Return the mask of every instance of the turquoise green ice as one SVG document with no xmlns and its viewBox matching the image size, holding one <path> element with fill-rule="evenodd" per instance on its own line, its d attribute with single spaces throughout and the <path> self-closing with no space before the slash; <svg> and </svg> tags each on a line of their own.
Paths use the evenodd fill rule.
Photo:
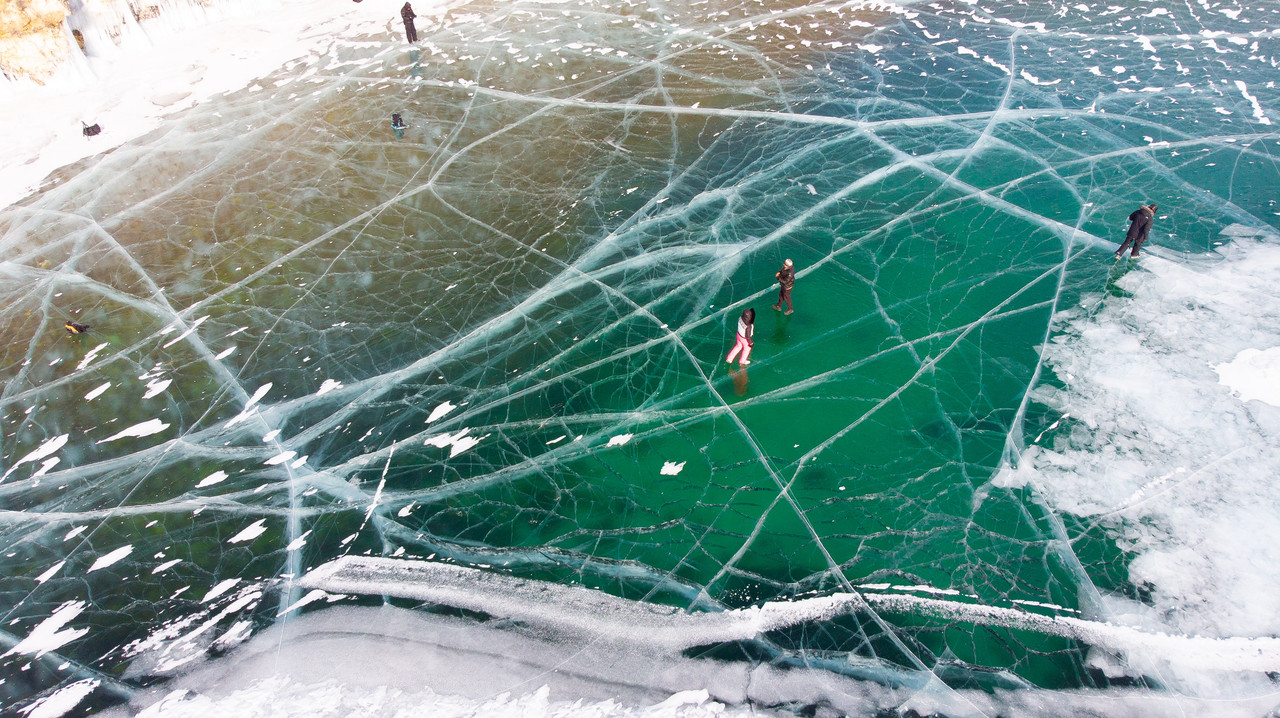
<svg viewBox="0 0 1280 718">
<path fill-rule="evenodd" d="M 214 621 L 206 638 L 263 630 L 304 594 L 295 579 L 342 554 L 431 558 L 703 612 L 852 591 L 867 598 L 862 610 L 705 651 L 720 660 L 815 666 L 858 679 L 920 687 L 932 672 L 953 689 L 1103 689 L 1119 685 L 1162 691 L 1159 679 L 1136 672 L 1108 676 L 1087 663 L 1086 642 L 975 618 L 948 618 L 881 599 L 889 593 L 1056 616 L 1103 619 L 1102 595 L 1142 600 L 1146 587 L 1130 582 L 1121 520 L 1088 523 L 1052 509 L 1032 488 L 998 488 L 991 479 L 1034 438 L 1071 428 L 1028 392 L 1060 380 L 1040 359 L 1059 312 L 1117 287 L 1112 252 L 1139 202 L 1177 208 L 1157 221 L 1151 251 L 1168 260 L 1209 249 L 1224 225 L 1275 226 L 1277 132 L 1262 108 L 1275 107 L 1276 34 L 1255 32 L 1280 20 L 1271 4 L 1227 15 L 1147 2 L 1121 13 L 1055 3 L 762 3 L 719 0 L 686 6 L 575 1 L 563 4 L 473 3 L 421 22 L 417 47 L 392 34 L 336 39 L 328 52 L 170 119 L 154 133 L 60 172 L 42 191 L 0 212 L 0 366 L 4 480 L 0 488 L 0 605 L 7 650 L 69 601 L 82 634 L 42 659 L 20 652 L 0 658 L 0 697 L 17 706 L 88 675 L 101 679 L 94 705 L 107 705 L 162 674 L 146 640 L 192 615 Z M 725 364 L 740 312 L 757 311 L 751 367 Z M 795 260 L 794 315 L 773 311 L 783 259 Z M 1205 62 L 1202 28 L 1246 38 Z M 66 337 L 66 318 L 91 325 L 88 335 Z M 66 434 L 58 452 L 18 462 Z M 410 125 L 399 138 L 387 126 L 394 111 Z"/>
</svg>

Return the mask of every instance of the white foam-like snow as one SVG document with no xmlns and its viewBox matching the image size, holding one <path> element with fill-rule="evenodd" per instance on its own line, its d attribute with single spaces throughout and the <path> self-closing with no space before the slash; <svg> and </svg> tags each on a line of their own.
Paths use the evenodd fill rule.
<svg viewBox="0 0 1280 718">
<path fill-rule="evenodd" d="M 320 396 L 342 387 L 343 382 L 330 379 L 325 379 L 320 387 L 317 391 L 315 395 Z"/>
<path fill-rule="evenodd" d="M 616 435 L 610 438 L 606 445 L 608 447 L 625 445 L 632 439 L 634 435 L 630 433 Z"/>
</svg>

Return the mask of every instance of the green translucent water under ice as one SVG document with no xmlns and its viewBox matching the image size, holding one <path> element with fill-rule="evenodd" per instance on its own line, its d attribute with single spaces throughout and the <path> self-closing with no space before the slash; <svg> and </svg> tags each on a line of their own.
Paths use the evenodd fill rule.
<svg viewBox="0 0 1280 718">
<path fill-rule="evenodd" d="M 1127 212 L 1148 198 L 1180 209 L 1156 227 L 1161 252 L 1204 250 L 1221 225 L 1264 210 L 1264 198 L 1229 191 L 1276 178 L 1242 100 L 1174 92 L 1126 94 L 1087 68 L 1105 63 L 1143 68 L 1145 84 L 1173 86 L 1186 76 L 1157 68 L 1134 43 L 1068 34 L 1083 19 L 1051 21 L 1049 33 L 959 23 L 968 6 L 879 12 L 798 5 L 781 14 L 724 2 L 724 17 L 585 6 L 469 8 L 409 50 L 381 36 L 281 70 L 260 85 L 194 109 L 147 137 L 60 173 L 56 183 L 0 215 L 4 312 L 0 343 L 6 467 L 58 434 L 71 435 L 60 462 L 38 478 L 34 461 L 0 484 L 4 630 L 20 639 L 64 601 L 86 601 L 85 636 L 61 649 L 75 665 L 123 676 L 138 641 L 171 622 L 221 604 L 199 601 L 220 581 L 268 582 L 252 621 L 260 629 L 300 595 L 289 578 L 342 554 L 434 557 L 706 611 L 890 583 L 955 591 L 954 600 L 1006 607 L 1030 600 L 1096 618 L 1098 591 L 1139 597 L 1110 533 L 1049 512 L 1030 491 L 994 488 L 989 481 L 1007 457 L 1060 418 L 1026 398 L 1030 386 L 1055 379 L 1037 365 L 1054 313 L 1106 288 Z M 954 686 L 1105 687 L 1108 679 L 1084 666 L 1084 647 L 1061 638 L 893 612 L 867 612 L 760 638 L 766 657 L 857 663 L 872 658 L 908 672 L 931 667 Z M 752 366 L 740 373 L 723 363 L 743 307 L 758 311 Z M 777 314 L 774 275 L 785 257 L 796 261 L 795 315 Z M 21 683 L 10 655 L 4 689 L 20 701 L 59 681 L 65 673 Z M 1228 100 L 1236 110 L 1231 145 L 1202 139 Z M 956 46 L 1063 84 L 1049 88 L 1014 78 Z M 156 435 L 103 442 L 119 431 L 157 417 L 169 427 Z M 456 454 L 424 441 L 464 430 L 479 443 Z M 85 573 L 98 558 L 128 544 L 133 552 L 107 568 Z M 254 416 L 232 423 L 259 388 L 271 383 Z M 62 336 L 66 317 L 91 324 L 89 335 Z M 398 139 L 386 124 L 395 111 L 411 125 Z M 173 381 L 153 398 L 139 398 L 156 379 Z M 1162 43 L 1164 67 L 1187 54 Z M 84 370 L 75 367 L 100 342 L 108 344 Z M 727 647 L 715 655 L 747 659 L 747 647 Z M 427 424 L 445 401 L 457 407 Z"/>
</svg>

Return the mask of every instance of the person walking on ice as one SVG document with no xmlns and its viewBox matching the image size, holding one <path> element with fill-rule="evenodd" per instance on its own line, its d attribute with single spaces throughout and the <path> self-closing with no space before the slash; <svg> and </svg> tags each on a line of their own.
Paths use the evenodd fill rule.
<svg viewBox="0 0 1280 718">
<path fill-rule="evenodd" d="M 1129 215 L 1130 225 L 1125 240 L 1114 254 L 1118 260 L 1132 243 L 1131 257 L 1135 258 L 1139 257 L 1139 248 L 1147 240 L 1153 221 L 1157 205 L 1153 203 L 1145 206 L 1141 206 Z"/>
<path fill-rule="evenodd" d="M 749 356 L 753 347 L 753 336 L 755 312 L 753 308 L 747 308 L 743 312 L 738 321 L 737 327 L 736 344 L 726 357 L 726 362 L 732 364 L 735 357 L 741 352 L 739 366 L 745 366 L 749 364 Z"/>
<path fill-rule="evenodd" d="M 778 302 L 772 307 L 775 311 L 780 310 L 785 301 L 787 308 L 784 314 L 789 315 L 793 313 L 793 309 L 791 299 L 791 293 L 795 280 L 795 274 L 792 259 L 785 259 L 783 268 L 774 275 L 779 281 L 780 288 Z"/>
</svg>

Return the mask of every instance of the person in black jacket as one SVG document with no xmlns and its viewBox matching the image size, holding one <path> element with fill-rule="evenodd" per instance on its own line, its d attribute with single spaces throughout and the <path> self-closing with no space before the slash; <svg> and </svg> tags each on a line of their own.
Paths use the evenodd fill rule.
<svg viewBox="0 0 1280 718">
<path fill-rule="evenodd" d="M 786 315 L 793 314 L 793 309 L 791 301 L 791 292 L 794 286 L 795 276 L 792 259 L 785 259 L 783 268 L 774 275 L 779 281 L 780 289 L 778 301 L 772 308 L 779 311 L 784 301 L 787 306 Z"/>
<path fill-rule="evenodd" d="M 1153 221 L 1157 205 L 1153 203 L 1139 208 L 1129 215 L 1130 225 L 1125 240 L 1114 255 L 1118 260 L 1127 248 L 1132 245 L 1131 257 L 1139 257 L 1139 248 L 1147 240 Z"/>
<path fill-rule="evenodd" d="M 409 2 L 406 2 L 401 9 L 401 15 L 404 23 L 407 40 L 411 43 L 416 43 L 417 39 L 416 29 L 414 23 L 415 14 Z"/>
</svg>

